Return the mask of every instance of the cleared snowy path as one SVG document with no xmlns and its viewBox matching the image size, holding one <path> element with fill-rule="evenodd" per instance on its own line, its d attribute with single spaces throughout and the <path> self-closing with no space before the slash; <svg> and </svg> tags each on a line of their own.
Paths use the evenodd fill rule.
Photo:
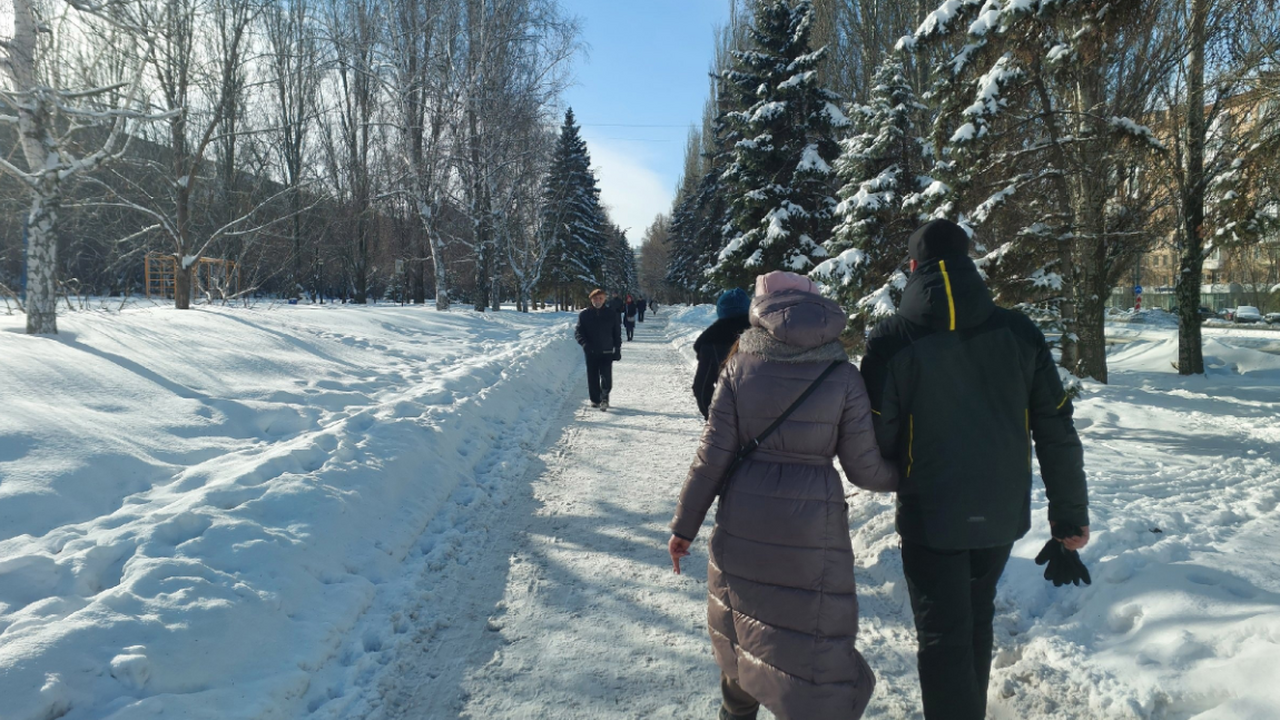
<svg viewBox="0 0 1280 720">
<path fill-rule="evenodd" d="M 665 552 L 666 524 L 702 425 L 687 387 L 690 371 L 664 337 L 665 319 L 660 315 L 638 325 L 635 341 L 624 343 L 623 361 L 615 364 L 613 407 L 607 414 L 586 406 L 585 380 L 571 390 L 561 414 L 562 431 L 536 464 L 523 520 L 519 502 L 509 510 L 517 531 L 494 547 L 504 563 L 505 588 L 489 593 L 488 617 L 468 617 L 466 627 L 445 635 L 415 664 L 405 663 L 400 669 L 405 684 L 388 717 L 579 718 L 673 718 L 711 717 L 718 703 L 715 672 L 702 619 L 705 567 L 697 557 L 683 577 L 673 576 Z M 493 566 L 476 572 L 493 578 Z"/>
</svg>

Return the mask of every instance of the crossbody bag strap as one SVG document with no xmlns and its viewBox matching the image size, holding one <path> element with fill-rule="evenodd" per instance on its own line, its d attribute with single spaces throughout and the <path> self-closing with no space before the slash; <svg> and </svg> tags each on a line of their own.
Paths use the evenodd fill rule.
<svg viewBox="0 0 1280 720">
<path fill-rule="evenodd" d="M 737 467 L 752 452 L 788 418 L 822 383 L 843 361 L 838 360 L 831 363 L 805 391 L 767 428 L 750 442 L 742 446 L 729 466 L 721 480 L 717 494 L 722 495 L 727 486 L 730 477 Z"/>
</svg>

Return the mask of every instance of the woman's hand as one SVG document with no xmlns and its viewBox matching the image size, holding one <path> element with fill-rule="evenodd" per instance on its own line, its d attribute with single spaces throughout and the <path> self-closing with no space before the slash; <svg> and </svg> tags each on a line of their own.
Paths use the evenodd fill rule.
<svg viewBox="0 0 1280 720">
<path fill-rule="evenodd" d="M 669 541 L 668 546 L 669 551 L 673 564 L 675 574 L 681 574 L 680 561 L 681 558 L 690 555 L 689 549 L 691 545 L 690 541 L 672 535 Z"/>
</svg>

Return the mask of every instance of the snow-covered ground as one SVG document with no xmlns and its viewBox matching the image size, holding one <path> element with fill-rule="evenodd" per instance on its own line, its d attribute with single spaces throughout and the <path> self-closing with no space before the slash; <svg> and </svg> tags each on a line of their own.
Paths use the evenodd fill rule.
<svg viewBox="0 0 1280 720">
<path fill-rule="evenodd" d="M 176 718 L 712 718 L 719 696 L 704 621 L 705 537 L 696 544 L 685 576 L 670 573 L 665 529 L 701 424 L 691 397 L 692 339 L 715 317 L 712 307 L 665 308 L 642 324 L 615 371 L 614 410 L 587 409 L 581 359 L 567 314 L 438 312 L 417 307 L 274 307 L 177 311 L 165 308 L 65 313 L 59 340 L 21 335 L 22 316 L 0 316 L 0 720 Z M 1207 376 L 1176 376 L 1176 327 L 1153 323 L 1112 323 L 1111 385 L 1087 384 L 1077 407 L 1091 489 L 1093 541 L 1083 554 L 1095 577 L 1091 588 L 1052 588 L 1031 560 L 1047 536 L 1043 492 L 1035 493 L 1036 526 L 1016 550 L 1000 587 L 991 718 L 1270 720 L 1280 716 L 1280 506 L 1280 335 L 1263 329 L 1206 328 Z M 858 493 L 850 507 L 863 616 L 861 644 L 880 681 L 867 717 L 920 718 L 911 624 L 889 497 Z"/>
<path fill-rule="evenodd" d="M 315 674 L 336 658 L 353 669 L 323 691 L 340 693 L 409 621 L 395 612 L 424 590 L 404 574 L 407 556 L 425 554 L 442 564 L 467 528 L 463 505 L 500 502 L 511 477 L 521 477 L 564 396 L 576 351 L 568 315 L 439 313 L 418 308 L 278 306 L 272 309 L 152 309 L 64 314 L 58 340 L 24 336 L 21 316 L 0 317 L 0 718 L 292 718 L 328 698 L 316 698 Z"/>
</svg>

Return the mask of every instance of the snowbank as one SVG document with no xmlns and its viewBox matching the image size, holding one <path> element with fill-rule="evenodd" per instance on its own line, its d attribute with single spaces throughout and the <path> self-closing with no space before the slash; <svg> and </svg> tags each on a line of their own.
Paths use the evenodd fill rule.
<svg viewBox="0 0 1280 720">
<path fill-rule="evenodd" d="M 454 312 L 392 307 L 283 307 L 271 309 L 152 309 L 66 314 L 57 340 L 21 335 L 21 316 L 0 318 L 0 600 L 0 715 L 7 720 L 64 718 L 264 718 L 296 716 L 315 670 L 331 660 L 382 585 L 395 581 L 402 561 L 422 538 L 445 500 L 523 472 L 526 445 L 537 445 L 579 360 L 568 315 Z M 355 652 L 373 652 L 394 629 L 390 621 Z"/>
<path fill-rule="evenodd" d="M 669 306 L 660 310 L 668 317 L 667 335 L 672 345 L 691 368 L 697 366 L 697 357 L 693 350 L 693 345 L 700 333 L 709 327 L 717 318 L 715 305 L 711 304 L 701 305 L 681 305 Z"/>
</svg>

